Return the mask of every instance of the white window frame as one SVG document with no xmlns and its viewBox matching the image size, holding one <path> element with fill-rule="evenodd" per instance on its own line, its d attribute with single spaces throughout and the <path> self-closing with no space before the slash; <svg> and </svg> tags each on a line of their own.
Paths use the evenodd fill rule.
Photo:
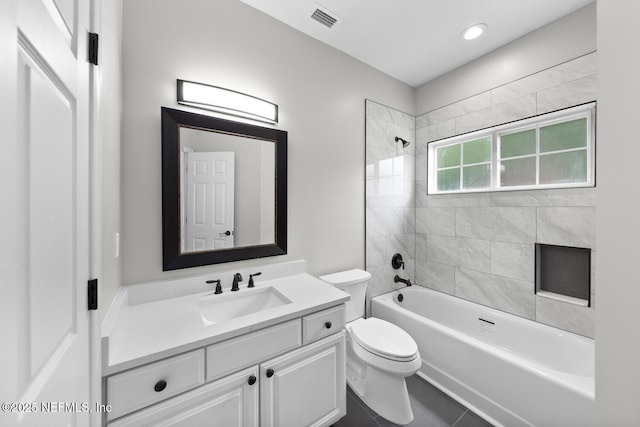
<svg viewBox="0 0 640 427">
<path fill-rule="evenodd" d="M 428 143 L 427 164 L 427 194 L 452 194 L 503 191 L 542 189 L 593 187 L 595 183 L 595 118 L 596 102 L 585 104 L 489 128 Z M 566 122 L 583 118 L 587 118 L 587 132 L 586 151 L 587 163 L 586 182 L 539 184 L 539 166 L 540 156 L 558 153 L 585 150 L 584 147 L 540 153 L 539 129 L 557 123 Z M 481 138 L 490 138 L 491 144 L 490 187 L 467 189 L 462 188 L 462 168 L 468 165 L 462 165 L 463 159 L 461 155 L 460 163 L 460 190 L 437 191 L 437 165 L 436 150 L 441 147 L 459 144 Z M 520 158 L 535 157 L 536 165 L 536 184 L 500 187 L 500 161 Z M 500 139 L 501 135 L 514 133 L 536 128 L 536 150 L 534 154 L 512 157 L 504 159 L 500 159 Z"/>
</svg>

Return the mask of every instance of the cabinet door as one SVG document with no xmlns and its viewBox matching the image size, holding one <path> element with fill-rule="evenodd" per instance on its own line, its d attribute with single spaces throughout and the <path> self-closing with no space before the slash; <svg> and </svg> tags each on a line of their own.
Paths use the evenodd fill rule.
<svg viewBox="0 0 640 427">
<path fill-rule="evenodd" d="M 346 412 L 345 355 L 345 333 L 343 331 L 322 340 L 264 363 L 260 365 L 261 427 L 282 427 L 327 426 L 341 418 Z"/>
<path fill-rule="evenodd" d="M 259 395 L 258 367 L 256 366 L 242 371 L 155 405 L 109 423 L 108 427 L 137 426 L 143 426 L 234 427 L 258 427 L 259 423 L 258 411 L 259 405 L 258 401 Z"/>
</svg>

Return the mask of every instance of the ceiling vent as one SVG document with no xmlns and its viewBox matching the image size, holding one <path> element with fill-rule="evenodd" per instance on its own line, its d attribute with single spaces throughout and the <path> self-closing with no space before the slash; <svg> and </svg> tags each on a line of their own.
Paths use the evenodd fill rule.
<svg viewBox="0 0 640 427">
<path fill-rule="evenodd" d="M 320 6 L 321 5 L 316 4 L 316 7 L 312 13 L 310 17 L 314 20 L 320 23 L 328 28 L 332 28 L 339 23 L 340 19 L 339 17 L 325 8 Z"/>
</svg>

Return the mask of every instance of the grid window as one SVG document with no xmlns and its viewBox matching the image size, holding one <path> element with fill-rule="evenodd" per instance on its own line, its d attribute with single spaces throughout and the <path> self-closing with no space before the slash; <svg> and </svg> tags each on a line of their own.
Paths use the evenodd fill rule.
<svg viewBox="0 0 640 427">
<path fill-rule="evenodd" d="M 428 153 L 428 194 L 526 189 L 578 187 L 593 186 L 594 178 L 594 125 L 595 103 L 551 113 L 477 132 L 430 143 Z"/>
</svg>

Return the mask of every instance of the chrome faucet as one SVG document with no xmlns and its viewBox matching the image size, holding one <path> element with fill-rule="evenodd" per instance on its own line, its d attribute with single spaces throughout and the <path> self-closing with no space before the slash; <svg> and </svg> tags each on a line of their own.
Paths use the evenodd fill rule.
<svg viewBox="0 0 640 427">
<path fill-rule="evenodd" d="M 394 280 L 395 283 L 401 282 L 408 286 L 412 286 L 412 284 L 409 279 L 405 279 L 401 278 L 397 275 L 395 275 Z"/>
<path fill-rule="evenodd" d="M 239 273 L 235 273 L 233 280 L 231 291 L 237 291 L 239 290 L 239 286 L 238 283 L 243 280 L 242 275 Z"/>
</svg>

